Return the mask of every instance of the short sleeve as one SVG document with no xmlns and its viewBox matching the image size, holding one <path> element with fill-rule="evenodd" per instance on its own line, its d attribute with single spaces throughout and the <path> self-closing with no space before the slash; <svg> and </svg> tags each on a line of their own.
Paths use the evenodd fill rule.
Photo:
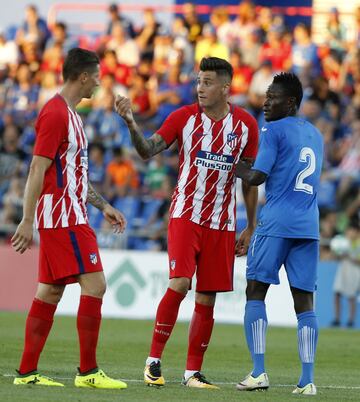
<svg viewBox="0 0 360 402">
<path fill-rule="evenodd" d="M 265 126 L 261 129 L 259 149 L 253 168 L 254 170 L 258 170 L 265 173 L 265 174 L 269 175 L 276 160 L 277 156 L 278 148 L 278 144 L 276 132 L 269 126 Z"/>
<path fill-rule="evenodd" d="M 248 124 L 248 140 L 246 145 L 241 155 L 241 158 L 246 158 L 255 159 L 257 154 L 258 148 L 259 136 L 258 125 L 256 119 L 251 116 L 249 116 L 250 118 Z"/>
<path fill-rule="evenodd" d="M 184 110 L 181 108 L 174 112 L 169 115 L 166 119 L 162 125 L 156 132 L 158 134 L 162 137 L 169 147 L 177 138 L 181 130 L 181 124 L 184 120 Z"/>
<path fill-rule="evenodd" d="M 68 137 L 68 113 L 63 113 L 62 108 L 57 109 L 53 108 L 43 109 L 39 116 L 35 126 L 36 132 L 36 137 L 33 155 L 43 156 L 52 159 L 54 159 L 60 146 Z"/>
</svg>

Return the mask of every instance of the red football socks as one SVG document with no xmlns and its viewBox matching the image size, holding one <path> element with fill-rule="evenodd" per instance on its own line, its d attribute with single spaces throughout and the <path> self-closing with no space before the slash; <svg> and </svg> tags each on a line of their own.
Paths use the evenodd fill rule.
<svg viewBox="0 0 360 402">
<path fill-rule="evenodd" d="M 27 317 L 25 329 L 25 334 L 24 349 L 20 365 L 19 372 L 21 374 L 25 374 L 37 370 L 38 361 L 53 323 L 53 319 L 57 306 L 56 304 L 50 304 L 34 298 L 33 302 Z"/>
<path fill-rule="evenodd" d="M 177 319 L 179 308 L 182 301 L 184 299 L 185 295 L 168 288 L 165 294 L 159 304 L 157 311 L 153 334 L 152 342 L 149 356 L 156 358 L 161 358 L 162 353 L 167 342 L 170 336 Z"/>
<path fill-rule="evenodd" d="M 189 330 L 189 343 L 186 370 L 200 371 L 202 365 L 204 354 L 207 349 L 211 336 L 214 322 L 213 315 L 214 307 L 195 303 L 195 307 Z"/>
<path fill-rule="evenodd" d="M 77 318 L 77 325 L 80 348 L 80 372 L 83 373 L 97 368 L 96 355 L 96 351 L 101 319 L 101 311 L 102 299 L 90 296 L 81 295 Z"/>
</svg>

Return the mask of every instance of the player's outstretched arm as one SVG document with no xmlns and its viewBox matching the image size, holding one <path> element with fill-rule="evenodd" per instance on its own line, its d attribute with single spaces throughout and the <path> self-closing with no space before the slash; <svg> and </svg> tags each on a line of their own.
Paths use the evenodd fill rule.
<svg viewBox="0 0 360 402">
<path fill-rule="evenodd" d="M 135 121 L 132 111 L 131 107 L 131 103 L 129 99 L 118 95 L 115 101 L 115 109 L 118 114 L 124 119 L 128 126 L 130 133 L 132 142 L 140 157 L 146 160 L 166 149 L 167 145 L 163 138 L 159 134 L 155 133 L 148 139 L 145 138 L 141 130 Z"/>
<path fill-rule="evenodd" d="M 267 175 L 259 170 L 251 169 L 251 165 L 248 162 L 240 160 L 237 164 L 235 168 L 235 175 L 243 180 L 244 180 L 253 186 L 257 186 L 265 182 Z"/>
<path fill-rule="evenodd" d="M 113 227 L 115 233 L 123 233 L 126 227 L 126 220 L 123 214 L 115 208 L 110 205 L 93 187 L 89 181 L 88 188 L 87 201 L 92 205 L 102 211 L 105 218 Z"/>
<path fill-rule="evenodd" d="M 35 213 L 36 205 L 42 190 L 45 173 L 52 163 L 51 159 L 44 157 L 35 155 L 32 160 L 30 167 L 29 173 L 25 187 L 23 209 L 23 217 L 14 235 L 11 240 L 13 248 L 18 252 L 24 253 L 31 243 L 33 235 L 33 224 Z"/>
</svg>

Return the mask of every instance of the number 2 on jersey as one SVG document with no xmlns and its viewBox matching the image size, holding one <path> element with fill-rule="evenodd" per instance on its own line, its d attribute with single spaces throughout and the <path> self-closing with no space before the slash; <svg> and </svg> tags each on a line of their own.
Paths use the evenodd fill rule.
<svg viewBox="0 0 360 402">
<path fill-rule="evenodd" d="M 298 173 L 295 184 L 294 191 L 301 191 L 305 192 L 309 194 L 313 194 L 313 186 L 309 184 L 304 182 L 305 179 L 314 173 L 316 166 L 316 159 L 314 151 L 308 147 L 303 147 L 300 152 L 299 161 L 303 163 L 307 163 L 306 167 Z"/>
</svg>

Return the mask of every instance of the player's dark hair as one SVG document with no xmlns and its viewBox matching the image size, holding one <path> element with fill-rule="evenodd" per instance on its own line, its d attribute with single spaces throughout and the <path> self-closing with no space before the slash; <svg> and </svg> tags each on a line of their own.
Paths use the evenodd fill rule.
<svg viewBox="0 0 360 402">
<path fill-rule="evenodd" d="M 233 75 L 233 69 L 230 63 L 223 59 L 215 57 L 203 57 L 200 63 L 200 71 L 215 71 L 218 76 L 223 77 L 229 78 L 231 82 Z"/>
<path fill-rule="evenodd" d="M 276 75 L 275 75 L 273 79 L 273 83 L 276 84 L 281 85 L 285 93 L 290 97 L 295 97 L 296 99 L 297 108 L 299 108 L 302 100 L 303 94 L 303 90 L 302 85 L 299 79 L 295 74 L 291 73 L 282 72 Z"/>
<path fill-rule="evenodd" d="M 96 53 L 80 48 L 72 48 L 68 53 L 64 62 L 63 67 L 63 76 L 64 82 L 68 80 L 73 81 L 77 79 L 81 73 L 85 72 L 92 73 L 95 71 L 97 65 L 99 65 L 100 61 Z"/>
</svg>

